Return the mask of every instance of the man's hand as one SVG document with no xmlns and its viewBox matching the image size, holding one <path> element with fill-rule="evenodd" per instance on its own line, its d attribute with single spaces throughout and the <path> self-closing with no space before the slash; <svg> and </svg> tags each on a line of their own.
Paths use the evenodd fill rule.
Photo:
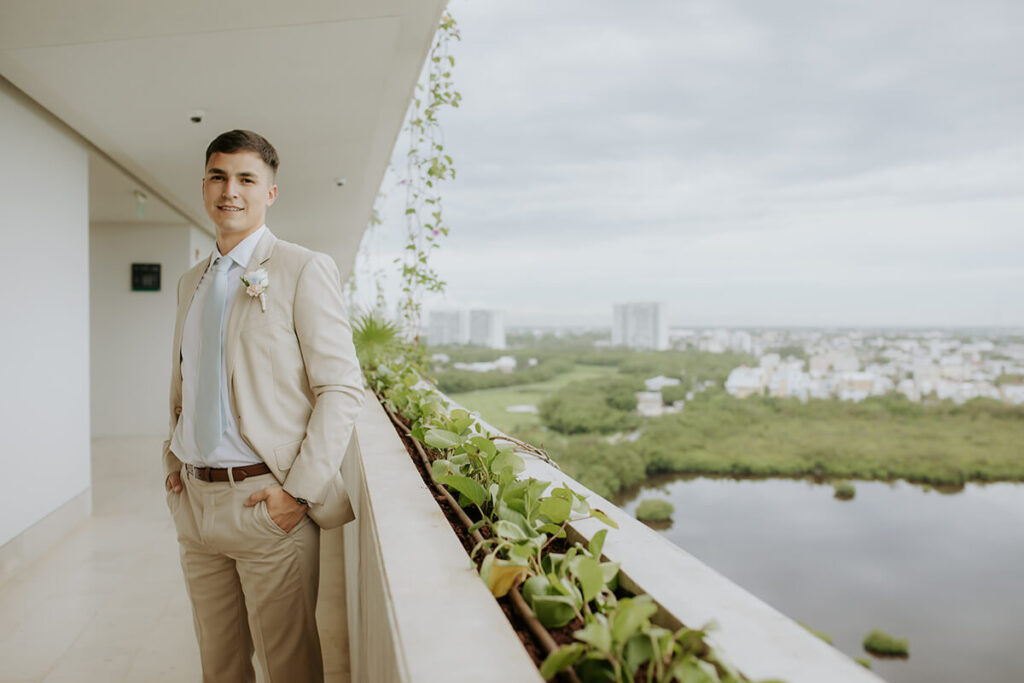
<svg viewBox="0 0 1024 683">
<path fill-rule="evenodd" d="M 171 472 L 165 480 L 165 490 L 180 494 L 183 488 L 179 472 Z"/>
<path fill-rule="evenodd" d="M 254 506 L 265 499 L 268 512 L 273 522 L 285 532 L 290 531 L 303 517 L 308 509 L 307 505 L 301 504 L 292 496 L 280 486 L 271 486 L 252 494 L 245 504 L 248 508 Z"/>
</svg>

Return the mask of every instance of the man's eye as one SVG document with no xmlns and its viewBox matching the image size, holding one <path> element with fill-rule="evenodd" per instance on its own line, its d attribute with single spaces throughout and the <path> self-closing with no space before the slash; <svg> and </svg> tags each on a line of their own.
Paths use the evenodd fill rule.
<svg viewBox="0 0 1024 683">
<path fill-rule="evenodd" d="M 219 175 L 213 175 L 209 178 L 212 180 L 222 180 L 223 178 L 223 176 Z"/>
<path fill-rule="evenodd" d="M 254 182 L 252 179 L 248 178 L 244 178 L 241 182 L 250 184 Z"/>
</svg>

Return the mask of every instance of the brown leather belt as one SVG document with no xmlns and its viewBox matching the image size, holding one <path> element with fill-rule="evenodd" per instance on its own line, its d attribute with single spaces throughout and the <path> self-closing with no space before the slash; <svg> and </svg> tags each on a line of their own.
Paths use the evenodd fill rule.
<svg viewBox="0 0 1024 683">
<path fill-rule="evenodd" d="M 232 479 L 237 483 L 249 477 L 270 473 L 270 468 L 263 463 L 246 466 L 229 468 L 197 467 L 186 463 L 186 470 L 189 475 L 198 480 L 209 482 L 226 482 Z M 232 477 L 227 474 L 230 468 Z"/>
</svg>

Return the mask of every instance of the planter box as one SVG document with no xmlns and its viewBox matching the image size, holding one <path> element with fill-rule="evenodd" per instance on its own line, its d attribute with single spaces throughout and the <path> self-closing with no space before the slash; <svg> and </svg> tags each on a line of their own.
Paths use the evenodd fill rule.
<svg viewBox="0 0 1024 683">
<path fill-rule="evenodd" d="M 358 519 L 344 527 L 346 587 L 352 681 L 513 683 L 543 680 L 500 607 L 483 582 L 416 469 L 394 427 L 372 393 L 368 393 L 342 470 Z"/>
</svg>

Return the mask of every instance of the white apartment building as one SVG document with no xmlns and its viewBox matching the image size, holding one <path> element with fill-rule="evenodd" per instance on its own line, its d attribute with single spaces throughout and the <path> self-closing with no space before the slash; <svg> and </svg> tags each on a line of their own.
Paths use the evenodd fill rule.
<svg viewBox="0 0 1024 683">
<path fill-rule="evenodd" d="M 761 367 L 753 368 L 741 366 L 731 371 L 725 383 L 725 388 L 728 393 L 739 398 L 746 398 L 752 395 L 759 395 L 763 394 L 767 383 L 765 370 Z"/>
<path fill-rule="evenodd" d="M 473 310 L 459 309 L 457 310 L 440 310 L 430 311 L 427 317 L 426 338 L 431 345 L 462 345 L 469 344 L 496 349 L 506 349 L 506 337 L 503 312 L 494 310 L 472 309 Z"/>
<path fill-rule="evenodd" d="M 665 350 L 669 348 L 668 329 L 664 303 L 658 302 L 631 303 L 615 304 L 613 309 L 612 346 L 623 346 L 640 350 Z"/>
<path fill-rule="evenodd" d="M 486 310 L 478 309 L 469 311 L 469 343 L 495 349 L 506 349 L 506 336 L 503 312 L 495 310 Z"/>
<path fill-rule="evenodd" d="M 450 345 L 460 345 L 469 343 L 470 337 L 470 332 L 468 312 L 460 310 L 436 310 L 429 312 L 426 333 L 427 341 L 433 346 Z"/>
</svg>

